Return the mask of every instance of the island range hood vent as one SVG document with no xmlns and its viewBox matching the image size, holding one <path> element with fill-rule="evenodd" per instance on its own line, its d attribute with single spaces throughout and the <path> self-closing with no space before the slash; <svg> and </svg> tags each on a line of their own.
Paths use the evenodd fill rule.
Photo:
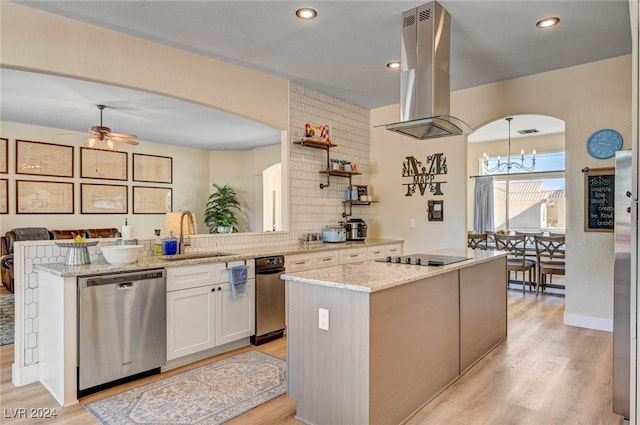
<svg viewBox="0 0 640 425">
<path fill-rule="evenodd" d="M 420 140 L 448 136 L 467 134 L 474 131 L 461 120 L 449 115 L 450 101 L 450 79 L 449 75 L 450 55 L 450 15 L 441 5 L 434 1 L 406 11 L 402 15 L 401 73 L 401 122 L 385 125 L 385 129 L 415 138 Z"/>
</svg>

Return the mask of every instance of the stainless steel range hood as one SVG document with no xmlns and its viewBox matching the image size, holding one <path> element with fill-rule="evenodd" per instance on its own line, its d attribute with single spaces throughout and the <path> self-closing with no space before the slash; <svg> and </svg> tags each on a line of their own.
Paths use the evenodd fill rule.
<svg viewBox="0 0 640 425">
<path fill-rule="evenodd" d="M 401 77 L 401 122 L 385 125 L 385 129 L 422 140 L 433 138 L 467 134 L 473 131 L 468 125 L 461 120 L 449 115 L 450 101 L 450 79 L 449 75 L 450 55 L 450 15 L 441 5 L 434 1 L 406 11 L 402 14 Z"/>
</svg>

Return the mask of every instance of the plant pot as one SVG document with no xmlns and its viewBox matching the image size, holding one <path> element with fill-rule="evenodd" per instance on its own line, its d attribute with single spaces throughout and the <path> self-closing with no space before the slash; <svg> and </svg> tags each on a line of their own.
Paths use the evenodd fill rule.
<svg viewBox="0 0 640 425">
<path fill-rule="evenodd" d="M 232 231 L 232 227 L 230 226 L 217 226 L 217 232 L 220 233 L 231 233 Z"/>
</svg>

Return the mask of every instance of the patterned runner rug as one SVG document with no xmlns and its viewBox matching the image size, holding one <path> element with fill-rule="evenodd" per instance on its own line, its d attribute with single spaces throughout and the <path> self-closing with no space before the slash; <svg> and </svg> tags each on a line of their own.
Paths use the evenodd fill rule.
<svg viewBox="0 0 640 425">
<path fill-rule="evenodd" d="M 220 424 L 286 392 L 286 362 L 274 356 L 256 350 L 252 350 L 126 391 L 84 406 L 101 424 L 162 424 L 209 425 Z"/>
<path fill-rule="evenodd" d="M 14 343 L 14 317 L 15 313 L 14 306 L 14 297 L 13 293 L 12 294 L 0 296 L 0 346 L 6 345 Z"/>
</svg>

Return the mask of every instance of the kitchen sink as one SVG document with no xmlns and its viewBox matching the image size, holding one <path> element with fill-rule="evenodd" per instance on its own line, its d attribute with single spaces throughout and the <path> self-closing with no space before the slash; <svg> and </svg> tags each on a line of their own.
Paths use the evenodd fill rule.
<svg viewBox="0 0 640 425">
<path fill-rule="evenodd" d="M 222 252 L 198 252 L 196 253 L 190 253 L 170 255 L 163 255 L 161 258 L 164 260 L 184 260 L 188 259 L 209 258 L 214 258 L 235 255 L 237 254 Z"/>
</svg>

